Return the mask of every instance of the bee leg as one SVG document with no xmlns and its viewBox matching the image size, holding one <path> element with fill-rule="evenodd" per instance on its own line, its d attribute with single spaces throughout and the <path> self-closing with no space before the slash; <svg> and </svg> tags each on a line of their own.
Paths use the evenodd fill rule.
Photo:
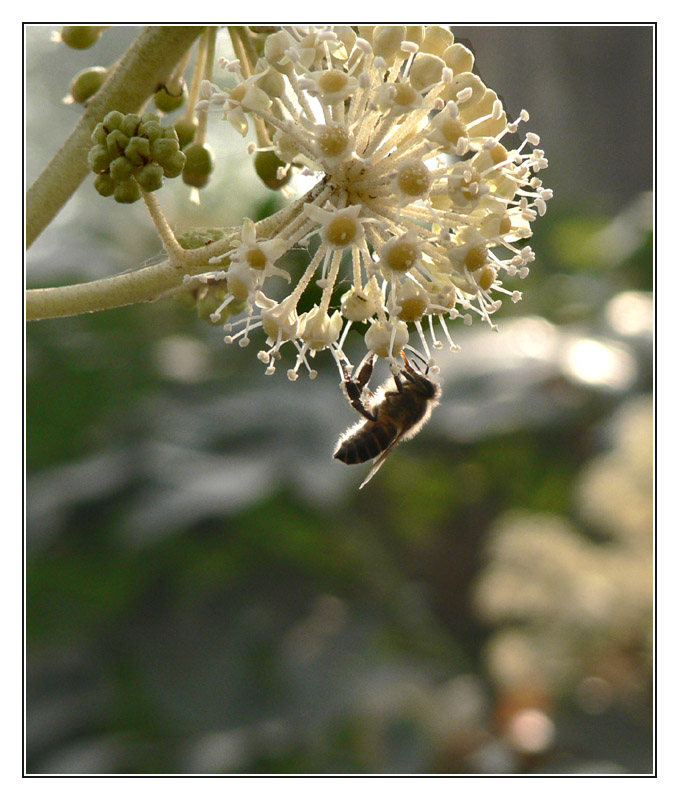
<svg viewBox="0 0 679 800">
<path fill-rule="evenodd" d="M 377 419 L 376 415 L 366 409 L 362 400 L 362 387 L 358 380 L 350 379 L 344 380 L 344 389 L 351 405 L 356 411 L 370 421 L 374 421 Z"/>
<path fill-rule="evenodd" d="M 374 361 L 374 354 L 370 353 L 359 365 L 354 381 L 358 386 L 359 390 L 363 390 L 366 386 L 370 379 L 373 371 Z"/>
</svg>

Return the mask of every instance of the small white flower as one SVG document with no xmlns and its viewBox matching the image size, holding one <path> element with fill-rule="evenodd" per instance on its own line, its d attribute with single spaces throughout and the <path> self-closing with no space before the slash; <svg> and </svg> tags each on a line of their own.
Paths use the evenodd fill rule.
<svg viewBox="0 0 679 800">
<path fill-rule="evenodd" d="M 356 78 L 349 76 L 343 69 L 329 69 L 310 73 L 301 82 L 302 87 L 312 96 L 317 96 L 325 103 L 332 105 L 345 100 L 358 88 L 358 82 Z"/>
<path fill-rule="evenodd" d="M 338 340 L 343 324 L 342 313 L 338 309 L 331 315 L 316 305 L 312 310 L 306 312 L 300 316 L 300 328 L 299 337 L 308 344 L 310 351 L 320 351 Z"/>
<path fill-rule="evenodd" d="M 290 281 L 290 275 L 285 271 L 274 266 L 274 262 L 290 248 L 283 238 L 277 238 L 261 241 L 257 241 L 256 229 L 252 220 L 245 218 L 242 228 L 240 245 L 228 253 L 233 264 L 241 263 L 260 273 L 263 278 L 272 275 L 278 275 Z"/>
<path fill-rule="evenodd" d="M 359 218 L 362 209 L 362 205 L 354 205 L 339 209 L 320 208 L 308 203 L 304 205 L 305 214 L 315 222 L 321 225 L 320 232 L 322 242 L 329 248 L 338 249 L 349 247 L 361 240 L 364 234 L 362 224 Z"/>
<path fill-rule="evenodd" d="M 378 263 L 387 277 L 404 274 L 419 264 L 422 254 L 421 246 L 417 234 L 412 230 L 402 236 L 391 238 L 379 251 L 380 259 Z"/>
<path fill-rule="evenodd" d="M 263 308 L 261 315 L 262 324 L 265 332 L 271 342 L 278 343 L 296 338 L 299 330 L 299 318 L 296 311 L 296 298 L 291 295 L 279 303 L 272 301 L 260 292 L 256 303 Z"/>
<path fill-rule="evenodd" d="M 371 293 L 367 291 L 359 286 L 353 286 L 350 290 L 343 295 L 341 299 L 341 313 L 344 318 L 353 322 L 362 322 L 373 317 L 377 310 L 377 305 Z"/>
<path fill-rule="evenodd" d="M 365 335 L 365 342 L 368 349 L 383 358 L 387 358 L 396 359 L 403 348 L 407 343 L 409 338 L 408 329 L 406 323 L 402 321 L 398 321 L 394 323 L 375 321 L 371 325 Z"/>
<path fill-rule="evenodd" d="M 388 82 L 379 87 L 376 92 L 374 101 L 377 108 L 391 112 L 395 115 L 401 115 L 418 108 L 423 107 L 423 100 L 422 95 L 418 92 L 407 82 Z"/>
</svg>

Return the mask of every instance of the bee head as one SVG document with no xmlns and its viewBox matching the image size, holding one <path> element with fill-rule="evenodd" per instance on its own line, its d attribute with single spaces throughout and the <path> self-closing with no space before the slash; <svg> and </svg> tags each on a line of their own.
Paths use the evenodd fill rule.
<svg viewBox="0 0 679 800">
<path fill-rule="evenodd" d="M 414 366 L 407 358 L 403 350 L 400 354 L 404 362 L 404 366 L 402 372 L 402 376 L 408 381 L 415 386 L 420 393 L 429 398 L 433 398 L 437 396 L 439 389 L 438 385 L 436 384 L 427 377 L 429 367 L 426 364 L 424 373 Z"/>
</svg>

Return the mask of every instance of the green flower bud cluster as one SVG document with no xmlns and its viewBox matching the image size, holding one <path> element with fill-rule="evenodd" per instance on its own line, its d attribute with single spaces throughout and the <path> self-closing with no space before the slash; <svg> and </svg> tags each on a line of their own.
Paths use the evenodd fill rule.
<svg viewBox="0 0 679 800">
<path fill-rule="evenodd" d="M 112 111 L 95 127 L 91 137 L 93 145 L 88 155 L 88 163 L 90 170 L 97 174 L 93 185 L 102 196 L 113 196 L 117 202 L 132 203 L 141 198 L 141 191 L 152 192 L 162 187 L 164 178 L 174 178 L 181 174 L 187 159 L 180 148 L 176 132 L 172 125 L 162 126 L 157 115 L 149 112 L 142 114 L 123 114 L 118 111 Z"/>
</svg>

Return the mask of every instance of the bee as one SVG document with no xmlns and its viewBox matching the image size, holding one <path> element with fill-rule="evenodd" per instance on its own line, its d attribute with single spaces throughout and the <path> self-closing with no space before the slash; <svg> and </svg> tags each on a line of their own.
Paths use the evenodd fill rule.
<svg viewBox="0 0 679 800">
<path fill-rule="evenodd" d="M 365 419 L 350 427 L 340 438 L 333 457 L 347 464 L 363 463 L 374 458 L 372 468 L 359 488 L 363 488 L 379 469 L 392 451 L 400 442 L 414 437 L 428 420 L 441 395 L 441 387 L 412 365 L 401 350 L 404 366 L 373 393 L 367 386 L 373 370 L 374 354 L 358 369 L 355 378 L 347 374 L 342 384 L 350 404 Z"/>
</svg>

